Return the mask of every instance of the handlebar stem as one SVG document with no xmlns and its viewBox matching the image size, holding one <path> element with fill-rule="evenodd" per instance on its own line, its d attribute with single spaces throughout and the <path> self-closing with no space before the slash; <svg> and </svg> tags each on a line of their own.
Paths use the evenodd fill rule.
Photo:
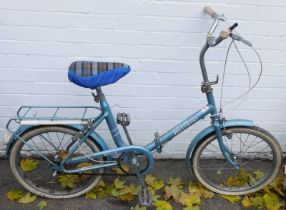
<svg viewBox="0 0 286 210">
<path fill-rule="evenodd" d="M 200 53 L 199 62 L 200 60 L 200 65 L 204 82 L 209 82 L 207 71 L 206 69 L 204 57 L 207 50 L 211 47 L 218 45 L 224 38 L 223 38 L 220 36 L 219 35 L 216 39 L 213 35 L 213 34 L 217 27 L 219 23 L 219 21 L 224 21 L 226 20 L 223 13 L 221 16 L 214 12 L 213 16 L 211 17 L 215 20 L 214 21 L 209 31 L 207 36 L 207 40 Z"/>
<path fill-rule="evenodd" d="M 205 64 L 205 62 L 204 58 L 205 54 L 209 47 L 208 43 L 206 42 L 202 49 L 200 53 L 199 62 L 200 60 L 200 65 L 202 73 L 203 79 L 205 83 L 209 82 L 208 76 Z"/>
</svg>

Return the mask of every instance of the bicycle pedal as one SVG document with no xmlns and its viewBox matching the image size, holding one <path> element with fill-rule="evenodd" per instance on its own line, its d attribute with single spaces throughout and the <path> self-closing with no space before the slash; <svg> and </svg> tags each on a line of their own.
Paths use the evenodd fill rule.
<svg viewBox="0 0 286 210">
<path fill-rule="evenodd" d="M 118 113 L 117 116 L 117 124 L 119 124 L 123 126 L 127 126 L 131 124 L 130 123 L 131 119 L 129 114 L 123 113 Z"/>
<path fill-rule="evenodd" d="M 145 187 L 144 187 L 139 191 L 138 195 L 138 199 L 140 206 L 151 206 L 152 202 L 152 195 L 151 191 L 150 191 Z"/>
</svg>

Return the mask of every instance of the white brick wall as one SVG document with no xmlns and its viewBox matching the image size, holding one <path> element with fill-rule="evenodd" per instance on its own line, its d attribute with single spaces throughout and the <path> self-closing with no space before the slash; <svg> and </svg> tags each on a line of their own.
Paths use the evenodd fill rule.
<svg viewBox="0 0 286 210">
<path fill-rule="evenodd" d="M 155 131 L 164 132 L 206 103 L 204 96 L 200 91 L 201 78 L 198 57 L 199 53 L 212 20 L 201 11 L 206 2 L 190 0 L 124 0 L 119 1 L 103 0 L 60 0 L 0 0 L 0 136 L 8 119 L 13 116 L 20 105 L 34 105 L 38 104 L 53 105 L 89 105 L 94 104 L 89 90 L 78 87 L 68 82 L 66 74 L 68 65 L 73 61 L 78 59 L 126 62 L 132 66 L 132 72 L 118 83 L 104 88 L 106 94 L 115 113 L 119 111 L 129 112 L 133 120 L 130 127 L 130 131 L 135 142 L 142 145 L 152 139 Z M 265 0 L 213 0 L 211 4 L 217 12 L 224 13 L 231 23 L 237 21 L 239 25 L 238 30 L 244 37 L 252 41 L 259 52 L 264 62 L 264 75 L 259 85 L 249 96 L 246 102 L 233 111 L 233 106 L 228 107 L 227 118 L 251 118 L 259 125 L 269 130 L 278 138 L 285 150 L 286 136 L 286 0 L 269 1 Z M 225 92 L 226 100 L 236 97 L 247 87 L 247 77 L 242 65 L 234 52 L 229 65 L 229 72 L 226 83 L 227 88 Z M 165 156 L 174 157 L 184 157 L 187 145 L 198 131 L 208 125 L 210 121 L 206 120 L 179 136 L 166 146 Z M 212 50 L 207 55 L 210 78 L 215 78 L 215 74 L 222 72 L 227 42 Z M 251 67 L 254 81 L 258 73 L 258 63 L 252 52 L 239 44 Z M 104 125 L 99 132 L 111 142 Z M 216 95 L 219 96 L 219 88 L 216 88 Z M 5 149 L 1 144 L 0 149 Z"/>
</svg>

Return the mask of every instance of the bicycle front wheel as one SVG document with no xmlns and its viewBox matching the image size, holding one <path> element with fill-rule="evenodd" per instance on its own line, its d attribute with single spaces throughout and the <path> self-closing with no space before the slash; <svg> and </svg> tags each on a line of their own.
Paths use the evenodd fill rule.
<svg viewBox="0 0 286 210">
<path fill-rule="evenodd" d="M 193 156 L 191 160 L 193 171 L 197 179 L 207 188 L 217 193 L 229 195 L 241 195 L 255 192 L 261 189 L 271 182 L 275 178 L 279 171 L 282 159 L 282 154 L 280 146 L 274 137 L 266 131 L 257 127 L 235 127 L 231 128 L 222 129 L 224 145 L 234 154 L 234 158 L 241 168 L 237 169 L 232 167 L 222 154 L 215 133 L 208 136 L 195 148 Z"/>
<path fill-rule="evenodd" d="M 59 165 L 61 161 L 69 152 L 69 150 L 79 141 L 75 141 L 74 136 L 78 134 L 78 131 L 66 127 L 54 126 L 45 126 L 37 128 L 31 130 L 21 136 L 21 140 L 17 140 L 11 149 L 10 158 L 9 160 L 11 169 L 15 177 L 20 184 L 29 191 L 40 196 L 50 198 L 70 198 L 79 196 L 87 192 L 97 185 L 101 178 L 101 175 L 92 175 L 93 171 L 89 171 L 79 174 L 60 173 L 54 174 L 50 167 L 54 164 Z M 94 141 L 89 138 L 84 142 L 82 143 L 72 156 L 81 156 L 90 154 L 102 150 Z M 103 159 L 95 161 L 91 160 L 77 164 L 71 164 L 65 165 L 65 168 L 70 170 L 89 166 L 100 163 Z M 103 173 L 103 169 L 100 169 L 95 172 Z"/>
</svg>

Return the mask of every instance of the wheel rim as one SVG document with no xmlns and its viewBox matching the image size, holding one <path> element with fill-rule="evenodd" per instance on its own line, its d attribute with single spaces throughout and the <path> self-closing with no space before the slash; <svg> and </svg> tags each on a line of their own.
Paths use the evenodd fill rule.
<svg viewBox="0 0 286 210">
<path fill-rule="evenodd" d="M 61 160 L 67 154 L 66 149 L 71 144 L 73 137 L 76 133 L 76 132 L 69 129 L 62 129 L 55 128 L 48 130 L 42 129 L 29 136 L 28 134 L 23 136 L 23 139 L 30 145 L 28 146 L 21 142 L 16 151 L 15 156 L 15 165 L 17 176 L 24 181 L 24 187 L 28 186 L 33 189 L 34 193 L 49 197 L 62 197 L 71 195 L 82 194 L 82 192 L 99 182 L 101 176 L 92 175 L 90 170 L 84 173 L 86 174 L 68 174 L 60 173 L 53 177 L 53 173 L 50 169 L 51 164 L 45 159 L 32 150 L 31 147 L 36 148 L 47 158 L 54 163 Z M 98 151 L 100 149 L 88 138 L 79 148 L 75 153 L 75 156 L 87 154 Z M 82 163 L 73 165 L 66 165 L 65 167 L 69 169 L 73 169 L 78 167 L 89 166 L 96 163 L 92 161 L 87 161 Z M 103 169 L 95 171 L 101 173 L 102 173 Z"/>
<path fill-rule="evenodd" d="M 268 139 L 268 137 L 250 129 L 231 129 L 232 137 L 228 139 L 227 135 L 223 135 L 224 142 L 228 149 L 234 153 L 236 157 L 236 161 L 240 164 L 241 168 L 238 170 L 233 168 L 225 159 L 221 153 L 218 142 L 214 135 L 202 143 L 194 157 L 193 165 L 194 173 L 201 183 L 210 189 L 219 193 L 230 194 L 243 194 L 260 189 L 272 178 L 277 166 L 277 160 L 273 144 Z"/>
</svg>

